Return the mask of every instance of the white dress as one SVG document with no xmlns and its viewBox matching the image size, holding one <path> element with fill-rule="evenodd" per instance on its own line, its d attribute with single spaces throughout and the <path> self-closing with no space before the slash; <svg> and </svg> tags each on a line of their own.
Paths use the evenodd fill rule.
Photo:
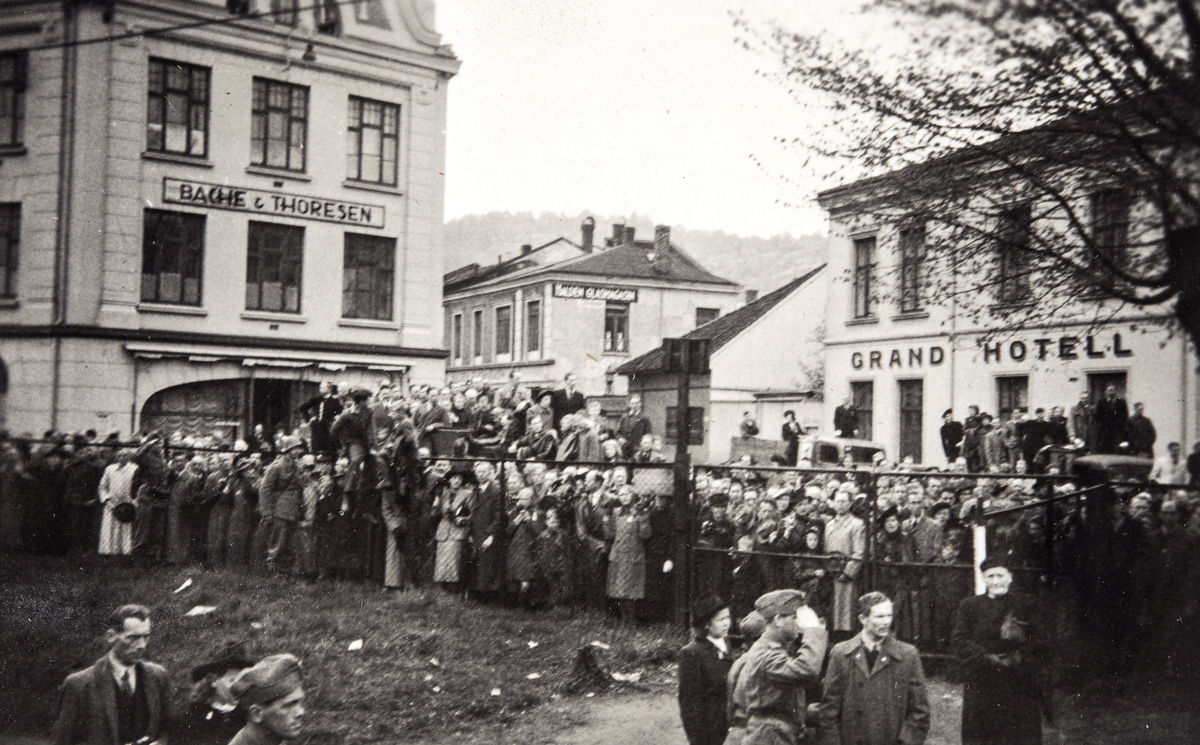
<svg viewBox="0 0 1200 745">
<path fill-rule="evenodd" d="M 98 553 L 104 555 L 127 555 L 131 553 L 133 524 L 120 522 L 115 518 L 114 511 L 117 505 L 133 501 L 131 490 L 133 479 L 137 469 L 137 464 L 131 461 L 123 465 L 118 462 L 109 465 L 104 472 L 98 488 L 98 496 L 104 510 L 102 519 Z"/>
</svg>

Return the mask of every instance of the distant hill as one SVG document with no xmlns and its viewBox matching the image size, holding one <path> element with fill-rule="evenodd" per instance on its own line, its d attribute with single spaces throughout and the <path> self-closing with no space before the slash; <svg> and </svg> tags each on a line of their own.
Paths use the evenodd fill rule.
<svg viewBox="0 0 1200 745">
<path fill-rule="evenodd" d="M 717 231 L 695 230 L 672 226 L 671 241 L 716 275 L 738 282 L 748 289 L 758 290 L 760 295 L 774 290 L 811 268 L 825 262 L 831 239 L 818 235 L 779 235 L 768 238 L 740 236 Z M 485 266 L 516 255 L 524 243 L 537 247 L 561 236 L 579 244 L 581 240 L 580 225 L 588 213 L 576 215 L 492 212 L 484 215 L 468 215 L 447 222 L 445 228 L 445 268 L 448 272 L 473 262 Z M 612 234 L 612 224 L 618 222 L 634 226 L 639 239 L 653 238 L 653 221 L 648 217 L 635 214 L 629 217 L 609 217 L 592 215 L 596 221 L 595 242 L 599 245 Z"/>
</svg>

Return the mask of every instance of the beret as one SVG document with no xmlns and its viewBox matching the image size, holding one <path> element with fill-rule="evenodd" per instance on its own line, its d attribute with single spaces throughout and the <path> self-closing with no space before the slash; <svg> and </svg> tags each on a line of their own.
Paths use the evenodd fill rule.
<svg viewBox="0 0 1200 745">
<path fill-rule="evenodd" d="M 806 596 L 804 592 L 793 589 L 783 589 L 770 592 L 761 596 L 755 601 L 754 608 L 762 616 L 768 620 L 780 615 L 788 615 L 793 613 L 800 607 L 806 605 Z"/>
<path fill-rule="evenodd" d="M 253 666 L 242 671 L 232 683 L 231 692 L 242 706 L 267 704 L 284 696 L 301 687 L 303 682 L 300 661 L 294 656 L 286 653 L 268 656 Z"/>
<path fill-rule="evenodd" d="M 980 572 L 982 573 L 994 568 L 1001 568 L 1008 569 L 1008 563 L 1003 557 L 996 555 L 997 556 L 989 555 L 979 565 Z"/>
</svg>

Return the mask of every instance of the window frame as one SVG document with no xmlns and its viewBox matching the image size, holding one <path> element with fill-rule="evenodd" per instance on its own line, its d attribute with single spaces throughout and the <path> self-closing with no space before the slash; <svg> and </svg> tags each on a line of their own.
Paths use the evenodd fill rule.
<svg viewBox="0 0 1200 745">
<path fill-rule="evenodd" d="M 22 204 L 18 202 L 0 203 L 0 226 L 7 226 L 7 230 L 0 230 L 0 272 L 4 272 L 0 279 L 0 299 L 15 300 L 18 296 L 18 279 L 20 252 L 21 212 Z"/>
<path fill-rule="evenodd" d="M 271 7 L 272 20 L 274 23 L 291 27 L 297 27 L 299 24 L 299 0 L 271 0 L 270 9 Z"/>
<path fill-rule="evenodd" d="M 189 307 L 202 307 L 204 287 L 203 279 L 207 216 L 203 214 L 148 208 L 143 211 L 141 283 L 139 293 L 140 302 Z M 163 299 L 164 276 L 171 273 L 162 271 L 165 265 L 173 265 L 179 269 L 179 300 Z M 178 221 L 179 245 L 164 245 L 161 240 L 161 233 L 169 219 Z M 187 282 L 190 278 L 196 282 L 195 302 L 187 301 Z M 155 277 L 153 297 L 147 295 L 147 278 L 150 276 Z M 194 276 L 190 277 L 184 270 L 186 266 L 194 269 Z M 174 251 L 176 255 L 163 258 L 167 251 Z M 148 265 L 153 265 L 154 272 L 147 272 Z M 154 237 L 159 239 L 157 245 L 151 244 Z M 192 223 L 193 232 L 189 232 L 188 223 Z"/>
<path fill-rule="evenodd" d="M 1011 412 L 1018 408 L 1028 410 L 1029 394 L 1029 375 L 995 375 L 997 413 L 998 417 L 997 424 L 1009 421 Z M 1019 388 L 1022 395 L 1013 396 Z M 1006 398 L 1010 405 L 1006 405 Z M 1019 382 L 1019 386 L 1013 385 Z"/>
<path fill-rule="evenodd" d="M 250 162 L 252 166 L 302 173 L 306 171 L 308 123 L 311 110 L 310 87 L 256 76 L 252 78 L 251 123 L 251 153 Z M 273 113 L 284 117 L 286 132 L 284 149 L 286 154 L 283 166 L 271 161 L 273 150 L 268 145 L 274 141 L 269 135 Z M 288 107 L 273 106 L 271 102 L 272 92 L 277 87 L 288 91 Z M 293 152 L 298 149 L 300 164 L 296 167 L 292 162 Z M 298 143 L 294 142 L 296 128 L 299 123 L 302 130 Z M 302 107 L 303 115 L 299 116 L 295 114 L 297 107 Z M 298 104 L 295 97 L 301 93 L 303 101 Z"/>
<path fill-rule="evenodd" d="M 1129 234 L 1133 201 L 1132 195 L 1125 189 L 1115 187 L 1096 191 L 1090 195 L 1092 242 L 1095 255 L 1102 256 L 1123 270 L 1127 270 L 1129 263 Z M 1097 259 L 1093 259 L 1095 268 L 1092 276 L 1102 288 L 1113 288 L 1120 283 L 1116 275 Z"/>
<path fill-rule="evenodd" d="M 854 296 L 853 315 L 854 319 L 867 319 L 875 317 L 872 294 L 874 290 L 874 273 L 876 265 L 877 241 L 876 236 L 872 235 L 854 239 L 853 243 L 854 255 L 854 268 L 853 291 Z"/>
<path fill-rule="evenodd" d="M 314 22 L 314 30 L 318 33 L 330 35 L 340 35 L 342 29 L 341 14 L 338 0 L 316 0 L 312 6 Z"/>
<path fill-rule="evenodd" d="M 625 354 L 629 352 L 629 328 L 630 304 L 612 301 L 606 301 L 605 308 L 603 342 L 603 352 L 611 354 Z M 616 321 L 623 321 L 618 324 L 612 323 Z M 613 326 L 624 327 L 619 329 Z"/>
<path fill-rule="evenodd" d="M 1032 206 L 1028 201 L 1005 208 L 997 217 L 996 240 L 996 283 L 995 298 L 1000 305 L 1019 305 L 1030 301 L 1032 293 L 1031 280 L 1033 262 L 1029 246 L 1032 236 Z"/>
<path fill-rule="evenodd" d="M 543 346 L 542 333 L 542 298 L 532 298 L 526 300 L 524 317 L 525 325 L 525 353 L 529 355 L 536 354 L 540 355 Z"/>
<path fill-rule="evenodd" d="M 454 312 L 451 317 L 451 351 L 452 359 L 456 365 L 461 365 L 463 360 L 464 343 L 465 341 L 463 333 L 464 316 L 462 312 Z"/>
<path fill-rule="evenodd" d="M 698 406 L 688 406 L 689 420 L 688 445 L 703 445 L 705 441 L 705 408 Z M 669 445 L 677 444 L 676 435 L 678 406 L 667 406 L 664 413 L 664 426 L 663 445 Z"/>
<path fill-rule="evenodd" d="M 695 329 L 714 321 L 720 318 L 720 308 L 702 307 L 695 307 Z M 701 321 L 701 313 L 711 313 L 712 317 L 705 321 Z"/>
<path fill-rule="evenodd" d="M 305 231 L 305 227 L 287 224 L 262 221 L 249 221 L 247 229 L 247 257 L 245 310 L 250 311 L 299 315 L 303 309 L 303 268 Z M 261 278 L 252 283 L 258 285 L 257 296 L 257 307 L 252 307 L 249 298 L 252 268 L 255 274 L 261 277 L 264 268 L 271 266 L 265 262 L 267 257 L 263 256 L 264 246 L 256 243 L 257 234 L 263 234 L 269 231 L 277 231 L 279 235 L 289 235 L 296 239 L 298 245 L 273 247 L 266 247 L 267 250 L 277 250 L 279 254 L 278 274 L 280 278 L 280 309 L 263 307 L 263 285 L 268 283 Z M 294 265 L 295 283 L 295 310 L 287 309 L 287 285 L 283 277 L 291 267 L 288 265 Z M 290 259 L 284 253 L 297 248 L 298 255 Z"/>
<path fill-rule="evenodd" d="M 481 363 L 484 357 L 483 342 L 484 308 L 477 308 L 472 310 L 472 358 L 477 363 Z"/>
<path fill-rule="evenodd" d="M 493 307 L 493 349 L 495 361 L 500 362 L 510 361 L 513 353 L 514 335 L 514 328 L 511 304 L 504 304 Z M 505 318 L 504 323 L 507 327 L 507 333 L 502 336 L 501 317 L 503 311 Z"/>
<path fill-rule="evenodd" d="M 148 61 L 146 125 L 146 151 L 196 159 L 205 159 L 208 155 L 211 130 L 211 67 L 164 58 L 152 57 Z M 183 95 L 187 103 L 185 118 L 185 146 L 183 150 L 170 148 L 168 140 L 168 112 L 176 108 L 172 103 L 171 94 Z M 171 86 L 171 68 L 182 68 L 187 80 L 186 89 Z M 197 132 L 202 133 L 203 144 L 198 153 L 193 150 L 193 138 Z M 152 126 L 160 126 L 158 147 L 152 140 Z M 203 91 L 197 93 L 198 74 Z M 157 79 L 158 91 L 154 86 Z"/>
<path fill-rule="evenodd" d="M 900 256 L 900 313 L 917 313 L 924 310 L 922 295 L 924 276 L 924 266 L 926 255 L 926 226 L 922 223 L 913 223 L 901 229 L 898 234 L 898 249 Z M 914 236 L 919 236 L 919 240 L 914 240 Z"/>
<path fill-rule="evenodd" d="M 347 179 L 351 181 L 393 187 L 399 186 L 402 118 L 402 105 L 354 95 L 349 95 L 348 100 L 347 139 Z M 364 176 L 364 146 L 366 142 L 365 131 L 379 131 L 378 178 Z M 379 106 L 379 126 L 366 124 L 366 113 L 369 106 Z M 388 142 L 392 143 L 392 157 L 390 163 L 390 173 L 386 173 L 388 161 L 385 156 Z M 395 132 L 390 134 L 386 131 L 390 112 Z M 351 169 L 352 157 L 356 168 Z"/>
<path fill-rule="evenodd" d="M 342 318 L 382 321 L 393 321 L 395 312 L 396 238 L 347 232 L 343 240 L 343 269 Z M 359 271 L 368 271 L 370 287 L 366 290 L 348 287 L 353 272 L 354 283 L 359 284 Z M 351 267 L 351 259 L 360 257 L 369 251 L 376 251 L 375 262 L 357 262 Z M 358 314 L 363 294 L 369 295 L 368 303 L 370 314 L 366 315 Z"/>
<path fill-rule="evenodd" d="M 859 434 L 859 439 L 868 440 L 873 440 L 874 380 L 866 381 L 850 381 L 851 401 L 856 413 L 856 422 Z M 863 406 L 862 401 L 867 401 L 869 405 Z M 860 396 L 860 392 L 865 392 L 867 396 Z"/>
<path fill-rule="evenodd" d="M 24 50 L 13 50 L 0 53 L 0 111 L 7 109 L 9 113 L 0 115 L 0 121 L 11 120 L 11 128 L 6 139 L 0 139 L 0 148 L 18 148 L 24 146 L 26 106 L 26 93 L 28 85 L 28 53 Z"/>
</svg>

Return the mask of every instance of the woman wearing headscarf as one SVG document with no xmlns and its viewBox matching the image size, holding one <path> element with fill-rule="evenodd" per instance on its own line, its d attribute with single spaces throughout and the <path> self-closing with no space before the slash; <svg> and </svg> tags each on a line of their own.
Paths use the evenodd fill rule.
<svg viewBox="0 0 1200 745">
<path fill-rule="evenodd" d="M 1042 659 L 1048 634 L 1035 599 L 1031 596 L 1010 592 L 1013 576 L 1000 557 L 988 557 L 979 565 L 987 589 L 985 593 L 963 599 L 958 607 L 951 639 L 953 650 L 963 662 L 965 674 L 961 733 L 963 745 L 1039 745 L 1042 741 L 1041 717 L 1043 709 L 1052 720 L 1049 686 L 1044 686 Z"/>
<path fill-rule="evenodd" d="M 715 596 L 705 596 L 699 600 L 693 610 L 692 626 L 695 636 L 680 652 L 678 677 L 679 685 L 678 697 L 682 722 L 690 745 L 721 745 L 725 740 L 729 727 L 727 719 L 727 678 L 733 659 L 727 638 L 731 625 L 730 609 L 725 601 Z"/>
</svg>

